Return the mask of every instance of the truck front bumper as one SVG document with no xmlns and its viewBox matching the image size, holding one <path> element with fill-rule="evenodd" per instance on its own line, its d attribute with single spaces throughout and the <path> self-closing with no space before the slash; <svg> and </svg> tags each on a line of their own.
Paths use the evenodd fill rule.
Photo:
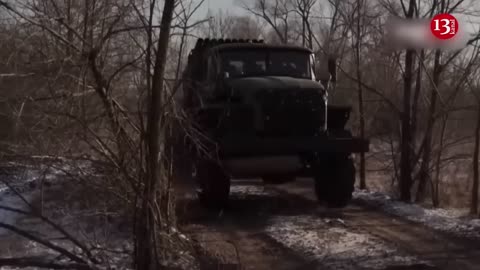
<svg viewBox="0 0 480 270">
<path fill-rule="evenodd" d="M 369 140 L 353 137 L 340 138 L 323 136 L 321 137 L 286 137 L 281 138 L 261 137 L 249 137 L 231 136 L 219 140 L 218 143 L 220 155 L 225 156 L 246 156 L 281 155 L 295 155 L 303 153 L 311 153 L 315 152 L 324 153 L 360 153 L 369 151 Z"/>
</svg>

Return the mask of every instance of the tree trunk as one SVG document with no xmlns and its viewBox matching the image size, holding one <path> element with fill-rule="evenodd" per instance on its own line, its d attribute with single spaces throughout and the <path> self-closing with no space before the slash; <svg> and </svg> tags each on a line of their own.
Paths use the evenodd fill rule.
<svg viewBox="0 0 480 270">
<path fill-rule="evenodd" d="M 66 3 L 67 23 L 70 27 L 72 24 L 72 4 L 71 0 L 67 0 Z M 67 38 L 68 42 L 72 44 L 73 42 L 73 36 L 74 34 L 72 30 L 71 29 L 67 29 Z M 72 53 L 71 48 L 68 44 L 66 47 L 66 53 L 68 57 L 71 57 Z"/>
<path fill-rule="evenodd" d="M 471 202 L 470 213 L 474 215 L 478 215 L 478 200 L 479 178 L 479 168 L 478 161 L 479 163 L 480 133 L 480 105 L 477 112 L 477 121 L 475 131 L 475 142 L 472 163 L 473 161 L 473 182 L 471 198 Z"/>
<path fill-rule="evenodd" d="M 362 34 L 361 36 L 361 9 L 363 1 L 358 0 L 357 3 L 357 30 L 356 28 L 357 33 L 355 50 L 356 54 L 356 66 L 358 94 L 359 123 L 360 127 L 360 137 L 365 139 L 365 120 L 363 99 L 362 76 L 360 66 L 361 60 L 360 51 Z M 365 165 L 366 167 L 365 158 L 365 153 L 361 151 L 360 156 L 360 189 L 367 189 L 366 182 L 366 176 L 365 169 L 366 171 Z"/>
<path fill-rule="evenodd" d="M 302 46 L 305 47 L 306 43 L 306 27 L 304 14 L 302 14 Z"/>
<path fill-rule="evenodd" d="M 139 270 L 160 269 L 158 252 L 160 247 L 157 237 L 157 226 L 162 223 L 162 216 L 169 213 L 157 212 L 156 208 L 158 200 L 157 195 L 164 193 L 159 191 L 159 187 L 161 183 L 161 163 L 159 158 L 161 131 L 161 111 L 162 97 L 164 85 L 164 75 L 169 41 L 171 21 L 174 8 L 175 0 L 165 0 L 163 12 L 160 27 L 160 34 L 157 46 L 157 52 L 152 80 L 152 86 L 149 98 L 147 126 L 146 143 L 146 155 L 145 159 L 147 164 L 142 201 L 135 239 L 136 244 L 135 257 L 135 268 Z"/>
<path fill-rule="evenodd" d="M 411 99 L 412 77 L 413 55 L 415 52 L 412 50 L 407 50 L 405 58 L 404 92 L 403 101 L 402 128 L 401 146 L 400 175 L 400 199 L 406 202 L 411 202 L 412 173 L 411 158 L 412 149 L 411 118 Z"/>
<path fill-rule="evenodd" d="M 411 161 L 412 155 L 412 145 L 411 114 L 411 101 L 412 79 L 415 51 L 407 48 L 405 56 L 404 92 L 403 101 L 403 107 L 401 133 L 401 148 L 400 171 L 400 199 L 406 202 L 411 202 L 412 172 L 412 165 Z M 409 9 L 406 18 L 412 18 L 415 10 L 415 0 L 410 0 Z"/>
<path fill-rule="evenodd" d="M 425 195 L 426 191 L 427 183 L 430 177 L 430 173 L 429 171 L 430 167 L 431 153 L 433 134 L 435 119 L 436 106 L 438 94 L 437 89 L 439 82 L 441 72 L 440 61 L 441 51 L 436 49 L 435 54 L 433 72 L 433 78 L 430 101 L 429 113 L 427 122 L 427 126 L 425 134 L 422 162 L 419 174 L 419 183 L 417 192 L 416 197 L 416 202 L 420 202 L 424 200 Z"/>
<path fill-rule="evenodd" d="M 419 59 L 418 68 L 416 76 L 415 90 L 413 98 L 412 111 L 412 117 L 411 126 L 412 134 L 412 138 L 414 138 L 413 147 L 413 149 L 416 149 L 416 143 L 418 124 L 417 126 L 418 116 L 418 106 L 420 98 L 420 94 L 422 89 L 423 66 L 425 55 L 425 50 L 421 50 Z"/>
<path fill-rule="evenodd" d="M 441 159 L 444 146 L 445 136 L 447 128 L 449 114 L 444 114 L 446 115 L 442 117 L 442 123 L 439 141 L 439 150 L 436 157 L 435 168 L 435 177 L 434 181 L 431 182 L 432 196 L 431 194 L 433 207 L 439 207 L 440 205 L 439 190 L 440 181 Z"/>
</svg>

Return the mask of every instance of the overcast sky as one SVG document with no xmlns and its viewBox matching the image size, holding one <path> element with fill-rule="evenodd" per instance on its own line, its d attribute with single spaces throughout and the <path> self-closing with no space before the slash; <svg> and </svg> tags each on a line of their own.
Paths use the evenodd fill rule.
<svg viewBox="0 0 480 270">
<path fill-rule="evenodd" d="M 246 12 L 241 6 L 241 2 L 248 2 L 253 0 L 206 0 L 201 7 L 195 15 L 197 19 L 205 19 L 207 15 L 208 10 L 211 10 L 214 15 L 220 10 L 228 11 L 230 15 L 231 14 L 245 14 Z M 455 14 L 459 20 L 460 27 L 462 32 L 467 33 L 477 32 L 480 24 L 476 23 L 469 22 L 470 17 L 463 16 L 459 14 Z M 475 1 L 471 0 L 469 1 L 472 3 Z"/>
<path fill-rule="evenodd" d="M 238 2 L 240 1 L 238 0 L 205 0 L 204 4 L 198 12 L 198 17 L 201 18 L 206 16 L 208 9 L 212 10 L 215 14 L 220 9 L 224 10 L 228 10 L 230 14 L 236 14 L 244 12 L 244 11 L 240 6 Z"/>
</svg>

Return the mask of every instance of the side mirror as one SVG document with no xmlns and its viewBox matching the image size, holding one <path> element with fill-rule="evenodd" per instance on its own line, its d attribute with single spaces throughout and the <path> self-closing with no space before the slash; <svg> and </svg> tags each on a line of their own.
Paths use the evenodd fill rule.
<svg viewBox="0 0 480 270">
<path fill-rule="evenodd" d="M 330 81 L 331 77 L 329 76 L 331 76 L 325 64 L 323 63 L 321 63 L 315 67 L 315 74 L 316 80 L 321 82 L 323 83 L 327 81 Z"/>
<path fill-rule="evenodd" d="M 329 57 L 327 61 L 328 71 L 328 72 L 331 76 L 330 81 L 335 82 L 337 81 L 337 63 L 336 58 L 330 57 Z"/>
<path fill-rule="evenodd" d="M 337 62 L 335 57 L 333 57 L 324 55 L 319 58 L 315 68 L 315 75 L 316 79 L 324 84 L 326 84 L 330 82 L 336 82 L 337 80 Z"/>
</svg>

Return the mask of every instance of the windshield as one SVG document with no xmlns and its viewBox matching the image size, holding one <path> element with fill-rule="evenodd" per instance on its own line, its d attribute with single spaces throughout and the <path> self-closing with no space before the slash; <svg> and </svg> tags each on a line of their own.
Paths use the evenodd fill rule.
<svg viewBox="0 0 480 270">
<path fill-rule="evenodd" d="M 228 73 L 230 78 L 256 76 L 286 76 L 311 79 L 310 54 L 302 51 L 286 50 L 247 49 L 245 50 L 225 51 L 221 52 L 222 66 L 223 71 Z"/>
</svg>

